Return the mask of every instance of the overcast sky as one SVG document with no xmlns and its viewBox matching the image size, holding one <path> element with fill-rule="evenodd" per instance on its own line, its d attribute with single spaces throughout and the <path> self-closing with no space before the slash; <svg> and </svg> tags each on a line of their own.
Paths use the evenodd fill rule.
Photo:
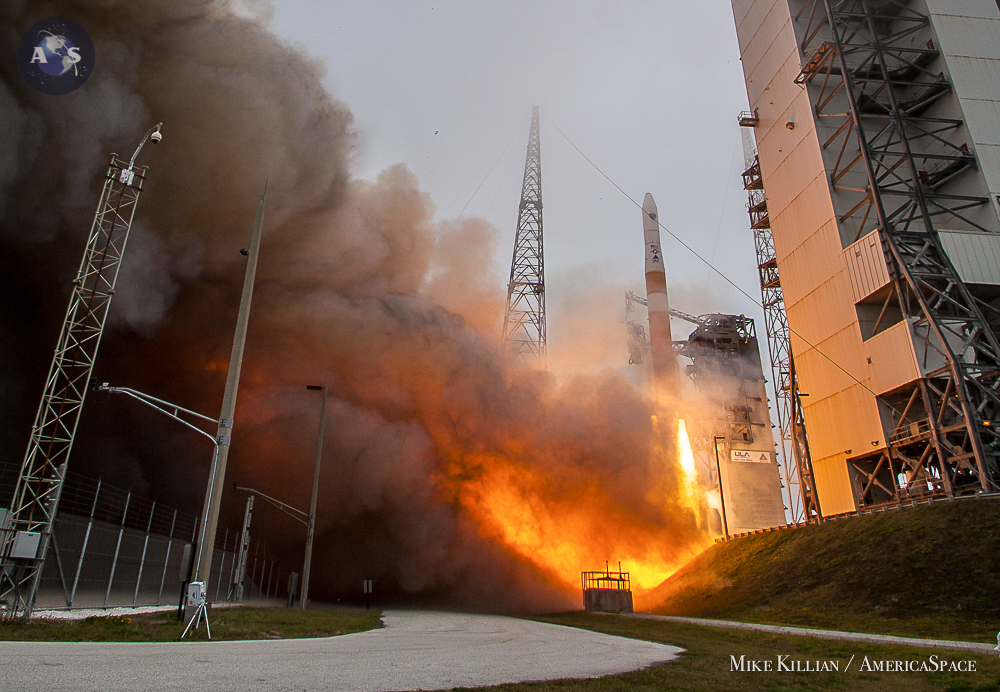
<svg viewBox="0 0 1000 692">
<path fill-rule="evenodd" d="M 387 166 L 403 161 L 416 173 L 443 220 L 460 214 L 485 216 L 503 232 L 498 257 L 505 278 L 509 268 L 532 104 L 540 106 L 546 273 L 550 325 L 562 306 L 571 304 L 582 280 L 625 285 L 644 294 L 641 211 L 577 153 L 557 127 L 635 201 L 652 192 L 664 224 L 759 301 L 753 241 L 744 206 L 747 198 L 739 182 L 744 160 L 737 115 L 747 104 L 731 5 L 725 0 L 679 0 L 591 2 L 545 0 L 480 2 L 276 0 L 272 30 L 326 65 L 326 87 L 353 110 L 360 139 L 354 174 L 369 179 Z M 665 234 L 663 240 L 672 307 L 689 312 L 741 312 L 756 318 L 763 337 L 761 311 Z M 675 322 L 675 339 L 685 337 L 691 327 Z"/>
</svg>

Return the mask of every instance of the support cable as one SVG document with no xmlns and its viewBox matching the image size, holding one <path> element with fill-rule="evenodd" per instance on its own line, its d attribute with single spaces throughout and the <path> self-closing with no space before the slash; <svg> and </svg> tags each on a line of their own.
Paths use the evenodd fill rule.
<svg viewBox="0 0 1000 692">
<path fill-rule="evenodd" d="M 723 279 L 758 308 L 764 309 L 762 304 L 696 251 L 662 223 L 658 217 L 657 222 L 658 226 L 704 264 Z M 885 401 L 866 385 L 810 341 L 789 326 L 789 331 L 803 341 L 808 347 L 816 352 L 855 382 L 896 412 L 896 408 L 890 403 Z M 580 149 L 559 127 L 550 117 L 546 116 L 549 121 L 555 128 L 578 153 L 634 205 L 641 210 L 642 206 L 637 202 L 626 192 Z"/>
</svg>

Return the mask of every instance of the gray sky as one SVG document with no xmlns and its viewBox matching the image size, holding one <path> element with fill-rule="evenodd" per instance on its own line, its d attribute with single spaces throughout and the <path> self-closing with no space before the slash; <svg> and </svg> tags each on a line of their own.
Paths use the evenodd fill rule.
<svg viewBox="0 0 1000 692">
<path fill-rule="evenodd" d="M 454 218 L 468 202 L 465 216 L 482 215 L 503 231 L 497 258 L 504 278 L 509 270 L 531 106 L 540 105 L 546 272 L 550 326 L 588 283 L 622 284 L 644 293 L 641 213 L 569 144 L 554 124 L 635 201 L 652 192 L 663 223 L 759 301 L 753 241 L 744 207 L 746 197 L 738 179 L 744 163 L 737 114 L 747 106 L 731 4 L 723 0 L 576 2 L 550 0 L 479 2 L 278 0 L 271 29 L 326 65 L 326 87 L 353 110 L 360 139 L 354 175 L 370 179 L 389 164 L 406 162 L 436 203 L 440 218 Z M 664 234 L 671 306 L 690 312 L 742 312 L 756 318 L 763 337 L 761 311 Z M 675 338 L 683 338 L 691 328 L 675 322 Z M 623 301 L 605 290 L 604 301 L 616 300 L 619 314 Z"/>
</svg>

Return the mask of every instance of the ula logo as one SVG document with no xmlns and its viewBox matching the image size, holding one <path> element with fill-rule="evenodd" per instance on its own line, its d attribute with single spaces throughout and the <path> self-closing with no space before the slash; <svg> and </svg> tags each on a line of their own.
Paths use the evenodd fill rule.
<svg viewBox="0 0 1000 692">
<path fill-rule="evenodd" d="M 51 95 L 64 95 L 76 90 L 86 82 L 94 68 L 95 54 L 93 42 L 85 30 L 73 21 L 62 18 L 49 18 L 35 23 L 22 37 L 18 51 L 18 66 L 27 83 L 40 92 Z"/>
</svg>

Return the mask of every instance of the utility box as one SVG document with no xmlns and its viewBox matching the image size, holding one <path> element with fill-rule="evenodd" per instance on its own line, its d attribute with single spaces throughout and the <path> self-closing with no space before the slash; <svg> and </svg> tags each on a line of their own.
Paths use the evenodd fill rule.
<svg viewBox="0 0 1000 692">
<path fill-rule="evenodd" d="M 607 570 L 603 572 L 582 572 L 581 577 L 585 612 L 633 613 L 633 603 L 629 573 L 623 572 L 611 572 Z"/>
<path fill-rule="evenodd" d="M 8 557 L 15 558 L 33 559 L 37 558 L 37 554 L 41 537 L 41 532 L 22 531 L 18 531 L 15 536 L 14 541 Z"/>
</svg>

